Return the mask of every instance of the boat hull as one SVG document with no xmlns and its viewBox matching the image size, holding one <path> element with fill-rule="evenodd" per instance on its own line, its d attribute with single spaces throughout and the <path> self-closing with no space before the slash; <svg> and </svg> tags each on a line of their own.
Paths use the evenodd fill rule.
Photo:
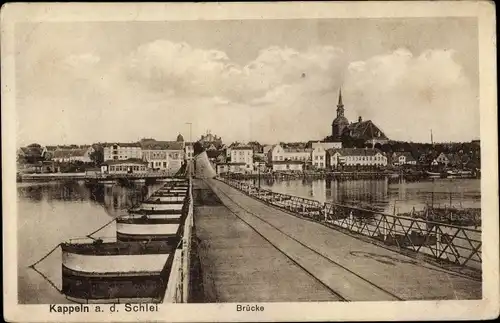
<svg viewBox="0 0 500 323">
<path fill-rule="evenodd" d="M 173 260 L 175 249 L 166 242 L 140 243 L 128 243 L 117 242 L 113 243 L 93 244 L 62 244 L 62 292 L 69 298 L 86 301 L 90 300 L 131 299 L 143 299 L 160 300 L 166 288 Z"/>
</svg>

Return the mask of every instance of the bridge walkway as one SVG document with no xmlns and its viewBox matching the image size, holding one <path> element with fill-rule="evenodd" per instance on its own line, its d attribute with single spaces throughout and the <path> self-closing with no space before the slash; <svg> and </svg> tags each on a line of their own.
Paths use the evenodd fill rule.
<svg viewBox="0 0 500 323">
<path fill-rule="evenodd" d="M 302 219 L 256 200 L 217 180 L 197 181 L 195 183 L 195 223 L 201 246 L 200 258 L 204 279 L 209 286 L 208 291 L 214 291 L 211 296 L 214 301 L 259 301 L 326 300 L 373 301 L 390 300 L 481 299 L 481 280 L 465 276 L 363 241 L 320 224 Z M 266 292 L 256 293 L 261 287 L 271 293 L 272 286 L 278 286 L 273 295 L 264 298 Z M 207 199 L 203 194 L 212 196 Z M 305 289 L 300 284 L 310 287 Z"/>
<path fill-rule="evenodd" d="M 204 302 L 264 302 L 287 301 L 337 301 L 342 299 L 316 279 L 303 270 L 285 255 L 265 240 L 262 236 L 231 212 L 204 182 L 195 179 L 193 188 L 194 200 L 194 212 L 195 230 L 199 245 L 198 250 L 204 294 Z"/>
</svg>

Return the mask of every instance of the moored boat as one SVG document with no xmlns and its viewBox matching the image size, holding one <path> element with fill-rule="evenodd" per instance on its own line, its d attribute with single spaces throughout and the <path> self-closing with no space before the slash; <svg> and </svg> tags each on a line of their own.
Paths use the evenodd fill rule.
<svg viewBox="0 0 500 323">
<path fill-rule="evenodd" d="M 441 175 L 442 174 L 438 172 L 434 172 L 426 171 L 426 174 L 430 177 L 440 177 Z"/>
<path fill-rule="evenodd" d="M 131 299 L 136 302 L 145 301 L 153 302 L 161 300 L 166 289 L 176 247 L 167 241 L 155 241 L 142 243 L 132 242 L 103 242 L 97 240 L 91 243 L 61 243 L 62 253 L 62 291 L 69 298 L 75 301 L 85 302 L 94 301 L 104 301 L 108 302 L 117 299 Z"/>
</svg>

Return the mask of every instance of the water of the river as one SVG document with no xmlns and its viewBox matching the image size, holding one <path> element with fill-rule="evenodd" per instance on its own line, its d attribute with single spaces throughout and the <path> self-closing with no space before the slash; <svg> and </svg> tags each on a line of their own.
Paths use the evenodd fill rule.
<svg viewBox="0 0 500 323">
<path fill-rule="evenodd" d="M 18 293 L 19 303 L 69 303 L 66 299 L 45 279 L 38 273 L 27 267 L 41 258 L 57 245 L 70 239 L 83 237 L 104 225 L 119 215 L 126 214 L 126 210 L 139 201 L 141 197 L 160 187 L 162 183 L 151 186 L 139 185 L 128 187 L 117 185 L 110 185 L 88 186 L 81 182 L 53 182 L 51 183 L 17 183 L 18 211 L 17 221 L 18 235 Z M 61 289 L 61 253 L 59 247 L 55 252 L 38 264 L 36 268 L 50 280 L 57 288 Z M 116 237 L 114 222 L 92 237 Z"/>
<path fill-rule="evenodd" d="M 115 185 L 86 186 L 83 182 L 58 183 L 21 183 L 17 185 L 18 207 L 17 223 L 18 231 L 18 294 L 20 303 L 69 303 L 52 285 L 38 273 L 28 267 L 46 254 L 59 243 L 74 238 L 83 237 L 109 222 L 115 217 L 126 213 L 126 209 L 137 203 L 142 196 L 147 195 L 163 184 L 149 186 L 141 185 L 130 187 Z M 450 196 L 453 205 L 468 207 L 480 207 L 480 181 L 464 179 L 439 179 L 434 181 L 416 182 L 402 182 L 390 183 L 386 180 L 354 180 L 350 181 L 300 180 L 267 182 L 262 179 L 261 186 L 275 191 L 324 201 L 347 202 L 363 201 L 381 206 L 386 212 L 392 213 L 395 205 L 397 213 L 410 211 L 414 205 L 418 210 L 433 199 L 435 205 L 450 204 Z M 58 287 L 61 288 L 61 255 L 60 248 L 35 267 Z M 115 227 L 113 223 L 93 237 L 115 237 Z"/>
<path fill-rule="evenodd" d="M 339 180 L 275 180 L 261 179 L 261 188 L 268 189 L 276 192 L 293 195 L 325 202 L 332 202 L 342 204 L 355 204 L 359 201 L 378 207 L 385 213 L 389 214 L 410 212 L 414 206 L 417 211 L 423 209 L 427 203 L 436 206 L 448 206 L 465 207 L 481 208 L 480 179 L 448 179 L 438 179 L 422 181 L 415 181 L 380 179 L 337 181 Z M 259 185 L 257 179 L 249 182 Z"/>
</svg>

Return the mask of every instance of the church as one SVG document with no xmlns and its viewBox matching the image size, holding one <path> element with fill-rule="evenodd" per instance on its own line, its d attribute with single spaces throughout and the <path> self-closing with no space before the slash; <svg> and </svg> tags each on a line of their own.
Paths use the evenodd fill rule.
<svg viewBox="0 0 500 323">
<path fill-rule="evenodd" d="M 387 143 L 389 140 L 383 132 L 370 120 L 363 121 L 361 115 L 356 122 L 349 123 L 348 119 L 344 115 L 344 108 L 341 89 L 340 88 L 337 107 L 337 115 L 332 124 L 332 131 L 330 140 L 339 142 L 347 136 L 353 139 L 363 139 L 367 143 L 373 145 L 377 143 L 382 144 Z"/>
</svg>

